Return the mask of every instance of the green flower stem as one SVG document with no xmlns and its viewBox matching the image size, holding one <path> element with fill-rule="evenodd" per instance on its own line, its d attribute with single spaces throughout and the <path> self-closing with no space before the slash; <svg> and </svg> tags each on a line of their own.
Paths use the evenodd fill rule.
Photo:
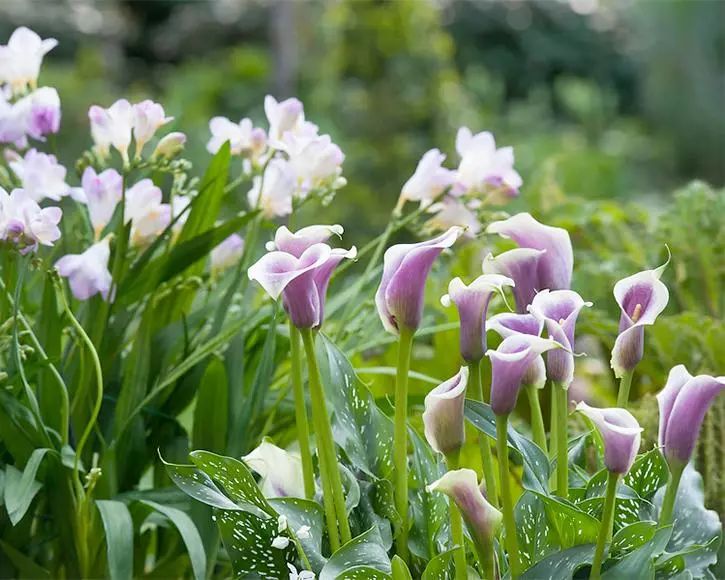
<svg viewBox="0 0 725 580">
<path fill-rule="evenodd" d="M 401 327 L 398 344 L 398 356 L 395 395 L 394 438 L 394 447 L 393 452 L 395 479 L 394 486 L 396 507 L 401 520 L 400 528 L 396 539 L 397 553 L 407 564 L 409 555 L 408 550 L 408 476 L 407 453 L 407 416 L 408 376 L 409 372 L 414 330 Z"/>
<path fill-rule="evenodd" d="M 526 385 L 525 390 L 529 401 L 531 418 L 532 433 L 534 442 L 547 454 L 547 446 L 546 435 L 541 408 L 539 400 L 538 389 L 533 385 Z"/>
<path fill-rule="evenodd" d="M 617 406 L 621 408 L 627 408 L 628 403 L 630 394 L 630 390 L 633 376 L 633 370 L 629 371 L 626 371 L 620 379 L 620 383 L 617 401 Z"/>
<path fill-rule="evenodd" d="M 568 447 L 567 443 L 568 439 L 567 431 L 568 403 L 567 390 L 562 383 L 553 383 L 552 386 L 555 392 L 556 402 L 556 421 L 554 427 L 557 432 L 557 442 L 556 456 L 557 460 L 556 479 L 556 485 L 557 495 L 563 498 L 568 498 Z"/>
<path fill-rule="evenodd" d="M 495 506 L 499 505 L 496 480 L 490 439 L 483 433 L 479 431 L 478 439 L 483 469 L 484 480 L 486 487 L 487 498 L 490 503 Z M 484 393 L 481 374 L 481 361 L 474 361 L 469 363 L 469 375 L 473 385 L 472 393 L 473 399 L 483 402 L 489 402 L 490 395 Z"/>
<path fill-rule="evenodd" d="M 313 499 L 315 492 L 315 485 L 314 474 L 310 444 L 310 434 L 302 375 L 302 362 L 300 333 L 290 321 L 289 329 L 290 333 L 291 363 L 291 371 L 290 371 L 295 403 L 295 416 L 299 442 L 305 492 L 306 499 Z"/>
<path fill-rule="evenodd" d="M 590 580 L 598 580 L 601 575 L 601 568 L 604 558 L 605 550 L 608 539 L 612 532 L 614 517 L 616 498 L 616 490 L 619 475 L 609 471 L 607 482 L 603 515 L 593 562 L 590 574 Z"/>
<path fill-rule="evenodd" d="M 670 469 L 670 473 L 660 513 L 659 526 L 666 526 L 671 522 L 674 506 L 682 474 L 686 464 L 679 462 L 671 462 L 669 465 Z"/>
<path fill-rule="evenodd" d="M 351 533 L 347 515 L 344 495 L 336 453 L 329 413 L 326 407 L 325 398 L 315 352 L 314 339 L 311 329 L 300 329 L 308 363 L 310 392 L 311 396 L 313 417 L 317 439 L 319 454 L 324 465 L 321 475 L 328 480 L 329 491 L 332 496 L 333 503 L 339 526 L 340 537 L 343 544 L 351 540 Z"/>
<path fill-rule="evenodd" d="M 329 469 L 327 457 L 322 449 L 318 449 L 318 458 L 322 491 L 322 497 L 331 549 L 333 554 L 340 547 L 340 543 L 335 504 L 333 498 L 332 488 L 330 484 Z"/>
<path fill-rule="evenodd" d="M 497 437 L 497 448 L 500 479 L 501 501 L 504 525 L 505 545 L 508 553 L 511 576 L 514 580 L 521 572 L 519 550 L 514 515 L 514 509 L 509 476 L 509 468 L 507 436 L 508 415 L 497 415 L 496 419 Z"/>
<path fill-rule="evenodd" d="M 454 554 L 455 576 L 455 580 L 467 580 L 467 567 L 465 545 L 465 539 L 462 516 L 460 511 L 454 501 L 450 498 L 449 502 L 450 516 L 451 534 L 454 545 L 458 547 Z M 459 468 L 460 462 L 460 449 L 446 455 L 446 461 L 448 470 L 455 470 Z"/>
</svg>

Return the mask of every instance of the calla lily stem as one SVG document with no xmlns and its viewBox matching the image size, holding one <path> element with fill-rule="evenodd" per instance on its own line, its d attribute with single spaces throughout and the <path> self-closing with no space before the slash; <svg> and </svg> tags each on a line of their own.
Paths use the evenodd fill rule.
<svg viewBox="0 0 725 580">
<path fill-rule="evenodd" d="M 630 392 L 631 385 L 633 376 L 633 370 L 631 371 L 627 371 L 621 376 L 617 402 L 617 407 L 624 408 L 626 409 L 628 404 Z"/>
<path fill-rule="evenodd" d="M 659 526 L 666 526 L 671 522 L 674 506 L 680 481 L 686 464 L 674 462 L 670 462 L 670 473 L 660 513 Z"/>
<path fill-rule="evenodd" d="M 556 487 L 557 495 L 563 498 L 568 498 L 568 438 L 567 431 L 568 401 L 567 390 L 562 384 L 554 382 L 551 387 L 555 390 L 556 406 L 556 420 L 553 428 L 557 431 L 556 444 L 556 456 L 557 460 L 556 469 Z"/>
<path fill-rule="evenodd" d="M 467 580 L 467 569 L 465 545 L 465 539 L 462 516 L 458 508 L 453 500 L 449 500 L 451 534 L 453 542 L 456 547 L 456 552 L 454 553 L 455 575 L 456 580 Z M 455 470 L 459 468 L 460 460 L 460 449 L 446 455 L 446 461 L 448 470 Z"/>
<path fill-rule="evenodd" d="M 499 503 L 498 499 L 497 486 L 490 440 L 484 433 L 479 432 L 478 437 L 483 469 L 484 480 L 486 485 L 486 492 L 488 501 L 495 506 Z M 485 396 L 482 383 L 481 370 L 481 360 L 469 362 L 469 372 L 473 387 L 472 394 L 474 399 L 483 402 L 490 402 L 490 396 Z"/>
<path fill-rule="evenodd" d="M 340 538 L 343 544 L 352 539 L 347 514 L 343 490 L 329 415 L 327 409 L 315 352 L 314 337 L 311 328 L 302 328 L 300 332 L 304 346 L 309 370 L 309 382 L 312 405 L 312 411 L 318 447 L 323 485 L 323 498 L 330 498 L 337 520 L 330 525 L 329 499 L 325 499 L 325 507 L 331 538 L 336 536 L 338 523 Z"/>
<path fill-rule="evenodd" d="M 501 505 L 503 516 L 506 551 L 508 552 L 510 570 L 512 579 L 517 578 L 521 572 L 519 550 L 515 523 L 513 502 L 509 477 L 509 468 L 507 436 L 508 415 L 497 415 L 496 419 L 497 437 L 497 448 L 500 478 L 501 500 Z"/>
<path fill-rule="evenodd" d="M 590 580 L 598 580 L 601 575 L 601 568 L 604 558 L 606 545 L 611 536 L 613 526 L 616 498 L 616 492 L 619 475 L 613 472 L 609 472 L 607 482 L 602 520 L 590 576 Z"/>
<path fill-rule="evenodd" d="M 525 390 L 529 401 L 530 409 L 532 432 L 534 442 L 543 450 L 546 455 L 547 449 L 546 435 L 541 408 L 539 399 L 538 390 L 535 385 L 526 385 Z"/>
<path fill-rule="evenodd" d="M 393 455 L 395 471 L 395 498 L 396 506 L 401 522 L 396 541 L 398 555 L 407 563 L 408 559 L 408 479 L 407 456 L 407 414 L 408 376 L 409 372 L 414 330 L 402 327 L 400 331 L 398 343 L 398 355 L 395 394 L 394 437 L 394 446 Z"/>
<path fill-rule="evenodd" d="M 314 473 L 310 446 L 310 433 L 306 407 L 302 375 L 302 365 L 301 342 L 299 331 L 290 323 L 291 378 L 295 402 L 295 415 L 302 465 L 305 494 L 306 499 L 313 499 L 315 491 Z"/>
</svg>

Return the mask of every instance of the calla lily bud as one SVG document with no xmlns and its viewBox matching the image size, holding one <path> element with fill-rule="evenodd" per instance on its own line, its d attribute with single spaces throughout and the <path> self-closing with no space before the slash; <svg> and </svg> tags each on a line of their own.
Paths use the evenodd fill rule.
<svg viewBox="0 0 725 580">
<path fill-rule="evenodd" d="M 514 410 L 520 388 L 530 367 L 542 353 L 554 349 L 561 348 L 561 345 L 553 340 L 541 338 L 537 336 L 518 334 L 504 339 L 497 350 L 489 350 L 486 354 L 491 360 L 492 369 L 491 392 L 491 407 L 496 415 L 508 415 Z"/>
<path fill-rule="evenodd" d="M 706 413 L 716 396 L 725 389 L 725 376 L 714 377 L 706 375 L 691 376 L 684 365 L 677 365 L 670 371 L 666 385 L 657 395 L 660 416 L 659 435 L 659 444 L 663 449 L 664 454 L 669 463 L 676 462 L 687 463 L 691 457 Z"/>
<path fill-rule="evenodd" d="M 489 329 L 493 330 L 503 338 L 519 334 L 526 334 L 534 336 L 540 336 L 543 328 L 543 322 L 530 314 L 500 313 L 489 319 L 486 324 Z M 531 385 L 539 389 L 545 387 L 546 377 L 546 370 L 544 360 L 540 354 L 529 367 L 524 375 L 522 382 L 524 386 Z"/>
<path fill-rule="evenodd" d="M 288 452 L 265 440 L 256 448 L 242 459 L 250 468 L 261 476 L 260 488 L 266 498 L 288 497 L 305 497 L 304 482 L 301 458 L 296 454 Z"/>
<path fill-rule="evenodd" d="M 539 262 L 546 251 L 527 248 L 520 248 L 501 253 L 495 257 L 489 253 L 484 259 L 482 266 L 483 274 L 497 274 L 506 276 L 514 280 L 515 284 L 513 291 L 517 312 L 524 314 L 539 290 L 543 288 L 542 284 L 537 274 Z"/>
<path fill-rule="evenodd" d="M 426 439 L 430 445 L 436 452 L 447 455 L 460 449 L 465 440 L 464 405 L 469 373 L 468 367 L 462 366 L 457 374 L 429 392 L 424 401 L 425 410 L 422 416 L 424 425 L 424 431 Z"/>
<path fill-rule="evenodd" d="M 644 327 L 654 324 L 658 315 L 662 312 L 667 305 L 669 297 L 668 289 L 660 280 L 661 275 L 667 263 L 655 269 L 643 271 L 621 280 L 616 283 L 614 289 L 614 296 L 621 310 L 619 333 L 612 352 L 611 365 L 618 378 L 635 368 L 642 358 L 644 345 Z"/>
<path fill-rule="evenodd" d="M 479 487 L 476 472 L 470 469 L 460 469 L 449 471 L 435 482 L 426 487 L 428 492 L 437 491 L 443 493 L 453 500 L 459 509 L 462 515 L 479 553 L 489 554 L 492 549 L 492 542 L 502 524 L 503 514 L 490 504 Z"/>
<path fill-rule="evenodd" d="M 570 237 L 566 230 L 542 224 L 536 220 L 528 213 L 520 213 L 505 220 L 492 223 L 486 230 L 490 233 L 496 233 L 505 238 L 509 238 L 516 242 L 521 248 L 528 248 L 545 251 L 538 262 L 537 273 L 540 284 L 538 290 L 546 289 L 555 290 L 570 288 L 573 265 L 573 252 Z"/>
<path fill-rule="evenodd" d="M 537 294 L 529 308 L 530 313 L 545 323 L 549 337 L 562 345 L 564 349 L 551 352 L 547 355 L 549 379 L 568 388 L 574 377 L 574 339 L 576 320 L 582 308 L 591 306 L 592 302 L 585 302 L 578 293 L 568 290 L 562 290 L 554 291 L 544 290 Z"/>
<path fill-rule="evenodd" d="M 435 260 L 444 249 L 451 247 L 463 232 L 463 228 L 453 226 L 445 233 L 430 240 L 414 244 L 401 244 L 392 246 L 385 252 L 382 279 L 375 297 L 376 306 L 384 328 L 389 332 L 397 335 L 402 327 L 414 331 L 419 327 L 422 316 L 425 282 Z"/>
<path fill-rule="evenodd" d="M 621 408 L 607 408 L 601 409 L 592 407 L 581 401 L 575 409 L 588 417 L 594 424 L 602 436 L 604 443 L 604 462 L 606 467 L 610 472 L 622 475 L 628 473 L 633 464 L 640 446 L 642 429 L 637 421 L 629 411 Z"/>
<path fill-rule="evenodd" d="M 513 280 L 504 276 L 496 275 L 482 275 L 467 286 L 458 277 L 449 282 L 448 293 L 441 298 L 441 303 L 447 307 L 453 302 L 458 310 L 460 321 L 460 350 L 462 358 L 468 362 L 478 361 L 483 358 L 486 348 L 486 333 L 485 326 L 488 307 L 491 299 L 495 293 L 503 293 L 503 286 L 514 286 Z"/>
<path fill-rule="evenodd" d="M 306 249 L 315 244 L 327 242 L 334 235 L 341 237 L 344 231 L 343 226 L 335 224 L 336 225 L 313 225 L 302 228 L 293 234 L 285 225 L 278 228 L 275 234 L 274 241 L 267 243 L 266 248 L 269 251 L 277 250 L 291 254 L 297 257 L 301 256 Z"/>
<path fill-rule="evenodd" d="M 185 134 L 181 132 L 172 132 L 161 138 L 152 154 L 152 158 L 174 159 L 184 149 L 187 138 Z"/>
<path fill-rule="evenodd" d="M 249 268 L 248 275 L 251 280 L 256 280 L 275 301 L 281 294 L 284 307 L 293 325 L 299 328 L 315 328 L 321 326 L 324 316 L 324 304 L 328 285 L 333 271 L 342 259 L 352 259 L 357 255 L 354 247 L 349 250 L 332 249 L 325 244 L 316 244 L 311 246 L 298 257 L 285 252 L 274 251 L 267 254 Z"/>
</svg>

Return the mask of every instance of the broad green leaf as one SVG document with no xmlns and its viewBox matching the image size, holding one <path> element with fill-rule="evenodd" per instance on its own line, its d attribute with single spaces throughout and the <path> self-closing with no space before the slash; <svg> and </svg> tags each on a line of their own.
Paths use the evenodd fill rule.
<svg viewBox="0 0 725 580">
<path fill-rule="evenodd" d="M 715 537 L 707 545 L 692 545 L 685 549 L 676 553 L 664 552 L 658 559 L 656 563 L 656 569 L 657 577 L 673 577 L 682 572 L 688 573 L 693 577 L 708 577 L 709 568 L 713 565 L 713 554 L 717 555 L 721 539 L 720 537 Z"/>
<path fill-rule="evenodd" d="M 344 572 L 360 566 L 370 568 L 389 576 L 392 572 L 390 560 L 385 549 L 381 544 L 381 539 L 376 527 L 374 527 L 343 545 L 332 555 L 320 573 L 319 580 L 335 580 Z M 367 576 L 351 576 L 364 579 Z"/>
<path fill-rule="evenodd" d="M 345 496 L 346 511 L 349 514 L 359 505 L 361 493 L 358 481 L 350 470 L 342 464 L 339 464 L 339 469 L 341 473 L 341 479 Z"/>
<path fill-rule="evenodd" d="M 215 452 L 223 452 L 226 446 L 228 411 L 228 400 L 226 371 L 223 362 L 217 358 L 213 358 L 207 365 L 199 385 L 194 412 L 193 435 L 193 448 L 209 450 Z"/>
<path fill-rule="evenodd" d="M 404 560 L 397 555 L 394 555 L 391 561 L 392 573 L 392 580 L 413 580 L 412 576 L 409 569 Z"/>
<path fill-rule="evenodd" d="M 515 514 L 516 527 L 522 559 L 522 564 L 528 567 L 541 560 L 552 552 L 557 551 L 556 535 L 549 522 L 543 500 L 535 494 L 529 491 L 525 491 L 520 498 L 515 508 Z"/>
<path fill-rule="evenodd" d="M 206 571 L 206 554 L 203 547 L 203 543 L 198 531 L 190 517 L 184 512 L 179 509 L 168 506 L 147 500 L 140 500 L 146 505 L 165 516 L 177 529 L 186 547 L 189 558 L 191 562 L 193 573 L 196 580 L 204 580 Z"/>
<path fill-rule="evenodd" d="M 428 562 L 420 580 L 453 580 L 455 577 L 455 564 L 454 559 L 455 549 L 451 549 L 435 556 Z"/>
<path fill-rule="evenodd" d="M 201 502 L 213 507 L 228 510 L 239 510 L 243 509 L 232 501 L 217 487 L 209 476 L 198 468 L 192 465 L 181 465 L 166 462 L 161 458 L 168 474 L 176 486 L 189 496 Z"/>
<path fill-rule="evenodd" d="M 325 532 L 324 515 L 321 505 L 313 501 L 295 498 L 275 498 L 268 501 L 277 513 L 287 518 L 289 529 L 296 535 L 302 526 L 309 526 L 309 537 L 299 537 L 300 542 L 314 572 L 318 573 L 327 561 L 322 554 L 322 539 Z"/>
<path fill-rule="evenodd" d="M 360 503 L 358 509 L 354 511 L 352 515 L 357 521 L 357 529 L 368 529 L 372 526 L 377 526 L 384 548 L 389 551 L 393 542 L 393 531 L 400 523 L 400 518 L 394 506 L 393 486 L 389 480 L 383 479 L 378 479 L 372 482 L 359 481 L 361 493 Z"/>
<path fill-rule="evenodd" d="M 347 569 L 336 577 L 336 580 L 390 580 L 391 576 L 377 569 L 367 566 L 354 566 L 354 567 Z"/>
<path fill-rule="evenodd" d="M 276 516 L 262 518 L 248 512 L 215 510 L 215 515 L 224 545 L 231 561 L 236 576 L 242 578 L 288 578 L 287 555 L 292 557 L 294 552 L 294 546 L 292 542 L 284 549 L 275 548 L 272 544 L 273 540 L 280 535 L 286 535 L 278 533 L 278 520 Z"/>
<path fill-rule="evenodd" d="M 210 452 L 197 450 L 191 453 L 190 458 L 194 464 L 212 479 L 222 485 L 225 493 L 235 502 L 249 503 L 271 516 L 277 517 L 276 512 L 265 499 L 252 474 L 243 462 L 233 458 L 221 456 Z"/>
<path fill-rule="evenodd" d="M 0 548 L 5 554 L 12 565 L 18 572 L 18 578 L 31 578 L 36 580 L 51 579 L 50 572 L 36 563 L 28 556 L 24 554 L 8 543 L 0 539 Z"/>
<path fill-rule="evenodd" d="M 669 476 L 669 470 L 660 450 L 654 449 L 637 458 L 629 472 L 625 477 L 623 481 L 628 487 L 632 489 L 643 499 L 650 500 L 654 495 L 656 491 L 666 484 Z"/>
<path fill-rule="evenodd" d="M 27 461 L 36 449 L 45 447 L 45 440 L 40 431 L 42 427 L 38 425 L 30 410 L 8 391 L 1 389 L 0 394 L 0 438 L 16 462 L 21 463 Z"/>
<path fill-rule="evenodd" d="M 654 578 L 655 569 L 654 564 L 654 559 L 664 551 L 669 541 L 672 534 L 672 525 L 657 529 L 651 540 L 624 557 L 615 564 L 607 569 L 602 575 L 602 578 L 608 580 L 618 580 L 624 578 Z"/>
<path fill-rule="evenodd" d="M 35 496 L 41 488 L 41 484 L 34 480 L 45 454 L 52 450 L 44 448 L 33 451 L 22 473 L 12 466 L 7 466 L 4 493 L 4 502 L 11 524 L 16 525 L 23 518 Z"/>
<path fill-rule="evenodd" d="M 631 524 L 619 530 L 613 537 L 610 551 L 613 557 L 618 557 L 627 554 L 640 547 L 651 540 L 654 536 L 657 527 L 657 523 L 652 521 L 643 521 Z"/>
<path fill-rule="evenodd" d="M 111 580 L 123 580 L 133 578 L 133 557 L 134 531 L 131 515 L 125 503 L 114 500 L 96 500 L 96 504 L 100 513 L 103 524 L 107 549 L 107 559 L 108 569 Z"/>
<path fill-rule="evenodd" d="M 550 555 L 527 570 L 520 576 L 520 580 L 558 580 L 571 579 L 576 571 L 587 564 L 591 564 L 594 556 L 595 546 L 591 544 L 579 545 Z"/>
<path fill-rule="evenodd" d="M 536 494 L 543 502 L 549 522 L 556 536 L 559 547 L 565 549 L 584 544 L 596 542 L 599 531 L 600 522 L 571 503 L 557 497 Z"/>
</svg>

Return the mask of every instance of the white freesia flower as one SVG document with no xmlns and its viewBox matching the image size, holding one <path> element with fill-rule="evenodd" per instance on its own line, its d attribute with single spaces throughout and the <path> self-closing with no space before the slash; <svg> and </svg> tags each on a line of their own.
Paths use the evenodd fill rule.
<svg viewBox="0 0 725 580">
<path fill-rule="evenodd" d="M 247 195 L 249 204 L 253 208 L 259 208 L 266 217 L 270 218 L 288 215 L 292 212 L 292 205 L 293 197 L 296 187 L 296 175 L 290 163 L 283 159 L 275 158 L 268 163 L 264 176 L 254 176 L 252 187 Z"/>
<path fill-rule="evenodd" d="M 475 212 L 469 209 L 469 205 L 459 198 L 448 196 L 442 201 L 430 205 L 427 211 L 434 214 L 426 223 L 427 227 L 437 231 L 444 231 L 453 226 L 460 226 L 465 228 L 464 236 L 473 237 L 479 233 L 481 229 L 481 225 Z"/>
<path fill-rule="evenodd" d="M 514 153 L 511 147 L 496 148 L 494 136 L 489 132 L 482 132 L 475 135 L 467 127 L 461 127 L 458 132 L 456 140 L 456 148 L 461 159 L 456 175 L 457 184 L 469 193 L 484 193 L 501 189 L 501 195 L 494 196 L 496 201 L 502 198 L 516 196 L 523 182 L 519 174 L 513 169 L 514 159 Z"/>
<path fill-rule="evenodd" d="M 269 124 L 269 129 L 268 133 L 270 141 L 275 142 L 282 140 L 286 133 L 310 136 L 317 134 L 317 126 L 312 123 L 305 121 L 303 104 L 297 98 L 291 98 L 278 102 L 274 97 L 267 95 L 264 102 L 264 108 Z"/>
<path fill-rule="evenodd" d="M 255 160 L 259 158 L 266 149 L 267 135 L 263 129 L 253 127 L 252 121 L 246 117 L 237 124 L 224 117 L 213 117 L 208 124 L 212 136 L 207 144 L 207 150 L 213 154 L 217 153 L 222 145 L 228 141 L 230 145 L 231 155 L 237 155 L 248 156 Z"/>
<path fill-rule="evenodd" d="M 55 266 L 61 276 L 68 278 L 72 294 L 79 300 L 86 300 L 96 294 L 100 294 L 107 301 L 112 284 L 112 277 L 108 267 L 110 253 L 109 238 L 107 237 L 93 245 L 81 254 L 73 254 L 65 255 L 56 262 Z"/>
<path fill-rule="evenodd" d="M 311 571 L 307 570 L 302 570 L 298 572 L 296 568 L 293 564 L 289 563 L 287 565 L 290 572 L 289 576 L 289 580 L 315 580 L 315 573 Z"/>
<path fill-rule="evenodd" d="M 61 234 L 58 225 L 62 216 L 61 208 L 55 207 L 42 208 L 22 189 L 14 189 L 9 196 L 4 189 L 0 188 L 0 240 L 4 240 L 14 243 L 23 254 L 37 249 L 38 245 L 52 246 L 54 241 L 58 240 Z"/>
<path fill-rule="evenodd" d="M 6 153 L 10 167 L 21 182 L 26 194 L 38 202 L 46 198 L 56 201 L 71 193 L 72 189 L 65 181 L 67 170 L 58 163 L 55 156 L 39 152 L 35 149 L 29 149 L 22 158 L 17 153 L 11 152 Z"/>
<path fill-rule="evenodd" d="M 303 539 L 310 539 L 311 537 L 311 529 L 309 525 L 303 525 L 296 531 L 296 535 L 298 539 L 302 540 Z"/>
<path fill-rule="evenodd" d="M 57 133 L 60 127 L 61 113 L 60 99 L 56 89 L 49 87 L 41 87 L 19 100 L 16 104 L 25 123 L 25 131 L 27 135 L 37 140 L 44 141 L 46 135 Z"/>
<path fill-rule="evenodd" d="M 0 143 L 11 143 L 19 148 L 23 148 L 27 146 L 27 107 L 9 101 L 8 97 L 0 86 Z"/>
<path fill-rule="evenodd" d="M 241 259 L 244 249 L 244 241 L 238 234 L 232 234 L 213 249 L 210 254 L 211 267 L 212 271 L 216 273 L 224 270 L 235 264 Z"/>
<path fill-rule="evenodd" d="M 130 237 L 133 246 L 142 246 L 149 243 L 164 231 L 171 221 L 172 209 L 170 205 L 162 203 L 162 190 L 155 185 L 151 179 L 143 179 L 126 191 L 126 202 L 124 216 L 126 224 L 131 221 L 132 225 Z"/>
<path fill-rule="evenodd" d="M 99 174 L 90 166 L 84 172 L 82 178 L 83 201 L 87 204 L 91 221 L 97 238 L 111 219 L 116 207 L 123 197 L 123 180 L 121 175 L 113 169 L 107 169 Z"/>
<path fill-rule="evenodd" d="M 29 85 L 32 89 L 36 86 L 41 66 L 44 56 L 58 44 L 57 40 L 52 38 L 42 40 L 39 35 L 26 27 L 19 27 L 13 32 L 8 41 L 7 45 L 0 45 L 0 82 L 7 82 L 16 94 L 25 90 Z"/>
<path fill-rule="evenodd" d="M 305 197 L 312 189 L 330 184 L 333 185 L 341 173 L 341 166 L 345 157 L 343 153 L 337 145 L 333 143 L 329 135 L 299 136 L 288 132 L 280 146 L 289 155 L 289 163 L 295 175 L 297 186 L 296 196 Z"/>
<path fill-rule="evenodd" d="M 404 185 L 401 191 L 401 200 L 406 201 L 420 202 L 423 207 L 429 206 L 447 188 L 454 183 L 454 172 L 441 166 L 446 157 L 437 149 L 431 149 L 425 153 L 419 162 L 414 173 Z"/>
<path fill-rule="evenodd" d="M 163 106 L 151 100 L 147 99 L 133 106 L 133 135 L 135 140 L 136 150 L 136 156 L 140 157 L 141 152 L 145 144 L 152 139 L 158 129 L 162 126 L 172 121 L 174 117 L 166 117 Z"/>
<path fill-rule="evenodd" d="M 119 99 L 106 109 L 96 105 L 91 106 L 88 113 L 91 126 L 91 133 L 98 154 L 102 157 L 107 157 L 112 146 L 119 151 L 125 163 L 128 163 L 128 149 L 131 142 L 135 119 L 135 109 L 127 99 Z"/>
<path fill-rule="evenodd" d="M 256 448 L 242 459 L 253 470 L 261 476 L 260 487 L 266 498 L 285 497 L 304 497 L 304 484 L 301 459 L 298 455 L 288 452 L 265 440 Z"/>
</svg>

